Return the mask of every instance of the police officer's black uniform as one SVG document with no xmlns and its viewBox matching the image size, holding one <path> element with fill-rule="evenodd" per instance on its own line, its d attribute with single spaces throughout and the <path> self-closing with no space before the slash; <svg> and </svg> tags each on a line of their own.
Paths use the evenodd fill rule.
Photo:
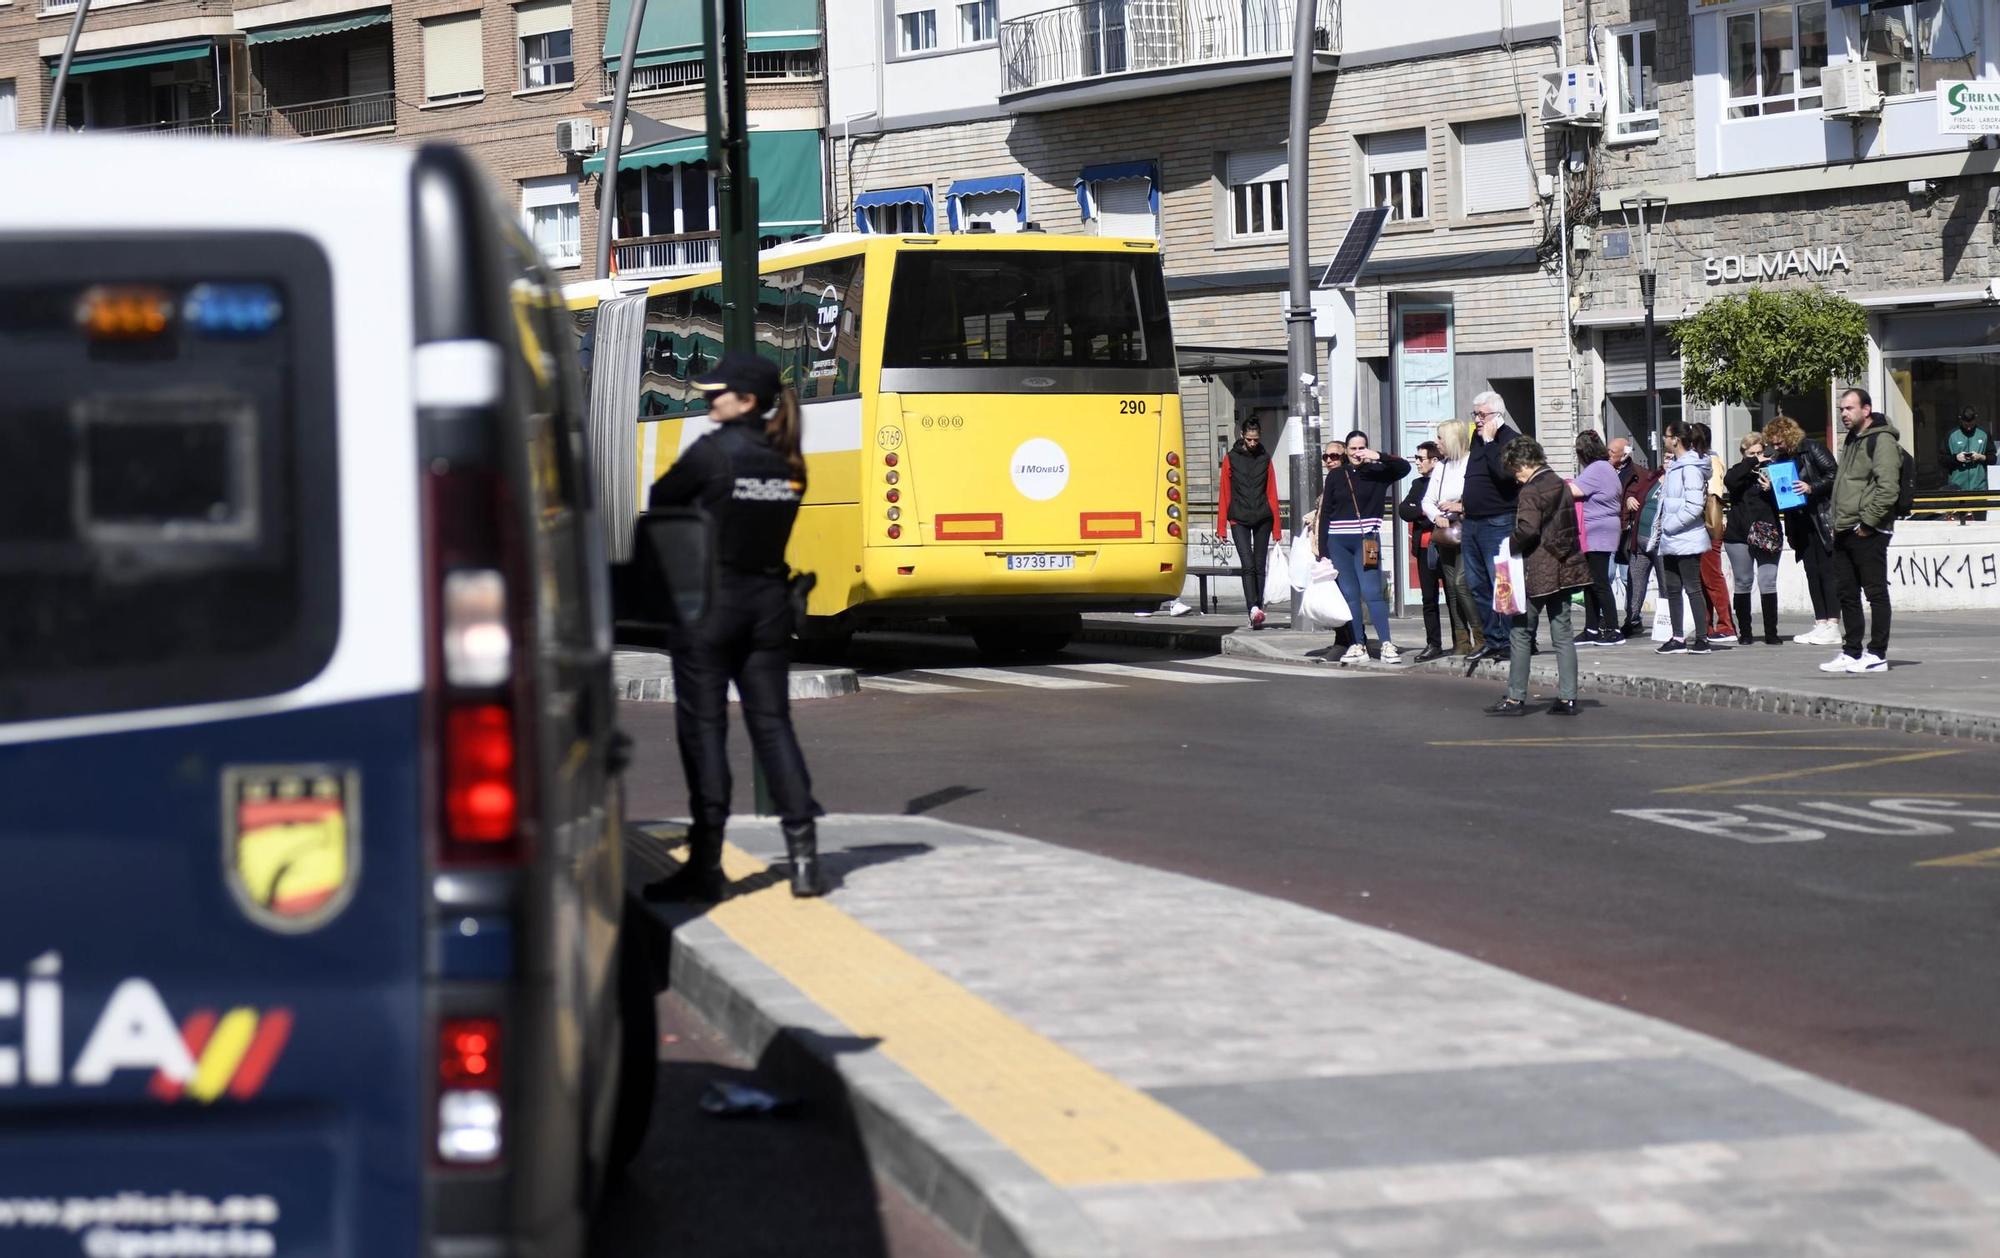
<svg viewBox="0 0 2000 1258">
<path fill-rule="evenodd" d="M 692 819 L 689 861 L 682 871 L 647 888 L 648 899 L 719 899 L 724 882 L 719 860 L 733 787 L 726 751 L 728 685 L 736 682 L 742 715 L 779 812 L 791 862 L 793 895 L 821 894 L 815 819 L 820 812 L 788 711 L 789 639 L 793 613 L 784 553 L 806 485 L 764 435 L 765 416 L 783 388 L 775 366 L 757 355 L 730 353 L 709 374 L 692 382 L 707 391 L 751 394 L 759 407 L 696 441 L 651 488 L 652 508 L 699 503 L 715 522 L 718 569 L 715 601 L 699 624 L 670 640 L 679 749 L 689 790 Z"/>
</svg>

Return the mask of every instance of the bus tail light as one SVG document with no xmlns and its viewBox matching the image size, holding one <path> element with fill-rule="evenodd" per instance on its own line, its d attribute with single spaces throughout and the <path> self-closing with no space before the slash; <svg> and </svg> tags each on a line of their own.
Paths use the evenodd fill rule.
<svg viewBox="0 0 2000 1258">
<path fill-rule="evenodd" d="M 438 1048 L 437 1155 L 441 1162 L 451 1165 L 478 1165 L 496 1162 L 502 1153 L 501 1034 L 498 1019 L 453 1017 L 441 1022 Z"/>
<path fill-rule="evenodd" d="M 1176 522 L 1170 521 L 1167 526 L 1167 531 L 1170 537 L 1177 538 L 1181 537 L 1182 533 L 1181 526 Z"/>
<path fill-rule="evenodd" d="M 890 524 L 887 529 L 887 536 L 892 540 L 900 539 L 902 534 L 902 530 L 899 524 Z"/>
<path fill-rule="evenodd" d="M 1165 457 L 1166 462 L 1168 466 L 1176 468 L 1180 466 L 1180 457 L 1177 452 L 1169 451 Z"/>
</svg>

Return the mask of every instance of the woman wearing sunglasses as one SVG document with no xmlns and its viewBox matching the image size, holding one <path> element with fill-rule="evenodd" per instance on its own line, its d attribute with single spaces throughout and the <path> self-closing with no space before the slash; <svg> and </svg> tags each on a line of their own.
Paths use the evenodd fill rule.
<svg viewBox="0 0 2000 1258">
<path fill-rule="evenodd" d="M 1356 429 L 1344 443 L 1328 443 L 1322 455 L 1325 483 L 1318 513 L 1317 537 L 1319 552 L 1334 564 L 1342 593 L 1353 612 L 1353 643 L 1341 658 L 1344 664 L 1368 660 L 1367 621 L 1372 619 L 1380 642 L 1380 660 L 1397 663 L 1400 654 L 1390 639 L 1389 613 L 1383 585 L 1381 533 L 1384 512 L 1392 486 L 1412 471 L 1406 459 L 1373 451 L 1366 433 Z"/>
</svg>

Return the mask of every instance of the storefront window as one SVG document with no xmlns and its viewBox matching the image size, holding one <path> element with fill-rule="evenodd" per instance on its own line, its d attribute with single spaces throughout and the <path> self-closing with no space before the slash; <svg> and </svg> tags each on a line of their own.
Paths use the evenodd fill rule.
<svg viewBox="0 0 2000 1258">
<path fill-rule="evenodd" d="M 1905 441 L 1915 458 L 1918 491 L 1941 490 L 1945 483 L 1945 473 L 1937 454 L 1963 408 L 1972 407 L 1982 425 L 1991 430 L 2000 406 L 2000 348 L 1885 358 L 1885 369 L 1889 387 L 1886 402 L 1891 419 L 1905 435 Z"/>
</svg>

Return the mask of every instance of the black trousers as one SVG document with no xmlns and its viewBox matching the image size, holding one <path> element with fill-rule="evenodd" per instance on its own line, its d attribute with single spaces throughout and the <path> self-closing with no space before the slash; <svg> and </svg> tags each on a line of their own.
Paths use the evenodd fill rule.
<svg viewBox="0 0 2000 1258">
<path fill-rule="evenodd" d="M 1229 524 L 1230 535 L 1239 559 L 1247 614 L 1249 610 L 1263 606 L 1265 600 L 1264 591 L 1267 574 L 1267 562 L 1273 524 L 1269 521 L 1253 525 L 1244 524 L 1232 520 Z"/>
<path fill-rule="evenodd" d="M 1592 583 L 1586 589 L 1585 632 L 1614 632 L 1620 627 L 1610 579 L 1612 552 L 1586 551 L 1585 555 Z"/>
<path fill-rule="evenodd" d="M 1673 638 L 1682 639 L 1684 631 L 1682 596 L 1684 592 L 1691 612 L 1691 640 L 1706 641 L 1708 621 L 1708 609 L 1700 574 L 1701 555 L 1659 555 L 1662 596 L 1668 599 Z"/>
<path fill-rule="evenodd" d="M 1440 604 L 1446 595 L 1445 574 L 1441 563 L 1434 567 L 1431 563 L 1429 549 L 1417 553 L 1418 583 L 1421 595 L 1427 648 L 1442 648 L 1442 628 Z"/>
<path fill-rule="evenodd" d="M 1864 630 L 1868 630 L 1867 649 L 1871 653 L 1886 660 L 1891 626 L 1891 605 L 1887 582 L 1887 553 L 1892 534 L 1876 531 L 1865 537 L 1851 530 L 1835 537 L 1834 566 L 1838 578 L 1840 615 L 1843 623 L 1843 651 L 1852 658 L 1861 656 Z M 1862 594 L 1867 596 L 1869 624 L 1863 620 Z"/>
<path fill-rule="evenodd" d="M 784 578 L 725 572 L 718 575 L 716 600 L 701 625 L 671 642 L 677 740 L 688 788 L 691 817 L 697 827 L 720 833 L 730 813 L 732 782 L 726 747 L 729 684 L 734 681 L 756 760 L 763 770 L 783 823 L 802 824 L 819 815 L 805 762 L 790 720 L 788 699 L 790 603 Z"/>
<path fill-rule="evenodd" d="M 1820 542 L 1817 530 L 1808 524 L 1801 540 L 1806 544 L 1796 549 L 1803 566 L 1813 607 L 1815 620 L 1831 620 L 1840 613 L 1839 582 L 1834 554 Z"/>
</svg>

